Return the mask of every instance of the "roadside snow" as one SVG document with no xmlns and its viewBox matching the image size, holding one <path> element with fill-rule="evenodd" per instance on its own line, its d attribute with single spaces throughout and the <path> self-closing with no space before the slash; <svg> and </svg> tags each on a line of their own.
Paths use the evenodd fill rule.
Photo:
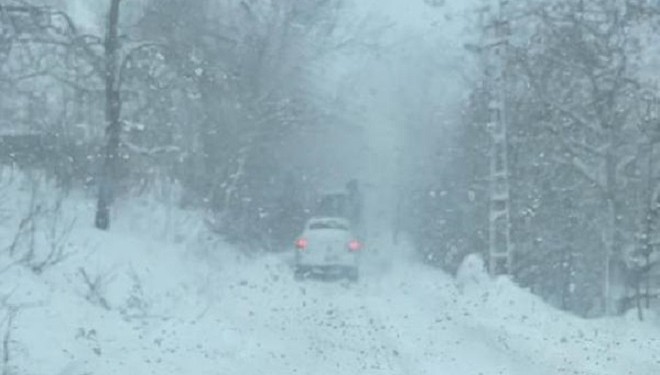
<svg viewBox="0 0 660 375">
<path fill-rule="evenodd" d="M 489 375 L 502 374 L 657 375 L 660 371 L 660 329 L 657 322 L 640 322 L 627 318 L 584 320 L 547 307 L 542 301 L 504 279 L 492 281 L 480 271 L 479 262 L 472 259 L 458 281 L 415 261 L 406 247 L 396 247 L 374 238 L 366 249 L 362 280 L 357 284 L 318 281 L 294 282 L 289 268 L 290 254 L 246 256 L 205 233 L 200 219 L 193 213 L 167 209 L 148 199 L 119 203 L 116 214 L 120 219 L 108 234 L 91 229 L 93 206 L 80 197 L 68 199 L 62 219 L 74 217 L 78 220 L 66 243 L 71 257 L 37 275 L 20 265 L 8 268 L 0 279 L 0 291 L 9 306 L 19 306 L 11 331 L 9 369 L 18 374 L 104 375 L 109 374 L 423 374 Z M 10 210 L 0 233 L 2 247 L 12 243 L 22 210 Z M 92 284 L 98 281 L 96 294 L 91 293 L 82 270 Z M 11 200 L 20 208 L 26 199 Z M 3 265 L 11 261 L 5 252 Z"/>
</svg>

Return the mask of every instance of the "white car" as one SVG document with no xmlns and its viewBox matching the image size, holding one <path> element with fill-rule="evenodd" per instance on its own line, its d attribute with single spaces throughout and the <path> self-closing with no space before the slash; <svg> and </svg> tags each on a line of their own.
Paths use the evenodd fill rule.
<svg viewBox="0 0 660 375">
<path fill-rule="evenodd" d="M 362 245 L 350 229 L 349 221 L 343 218 L 331 217 L 320 217 L 310 219 L 306 224 L 303 232 L 295 244 L 295 279 L 300 280 L 312 275 L 321 274 L 326 275 L 331 274 L 345 277 L 352 281 L 357 281 L 359 277 L 359 255 Z"/>
</svg>

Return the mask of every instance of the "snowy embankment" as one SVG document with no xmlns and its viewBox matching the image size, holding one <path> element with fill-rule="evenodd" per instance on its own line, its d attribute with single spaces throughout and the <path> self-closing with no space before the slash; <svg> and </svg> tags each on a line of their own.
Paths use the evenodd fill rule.
<svg viewBox="0 0 660 375">
<path fill-rule="evenodd" d="M 118 203 L 116 215 L 120 218 L 109 234 L 91 229 L 93 203 L 73 196 L 65 201 L 59 223 L 77 218 L 72 230 L 61 243 L 67 258 L 37 274 L 20 264 L 7 268 L 0 279 L 0 292 L 6 297 L 2 315 L 15 311 L 9 332 L 7 319 L 1 328 L 9 349 L 7 368 L 17 374 L 162 374 L 457 374 L 519 374 L 660 375 L 660 328 L 657 322 L 641 322 L 623 318 L 586 321 L 555 310 L 504 279 L 492 281 L 473 269 L 457 283 L 449 277 L 415 262 L 406 251 L 374 238 L 365 252 L 362 280 L 356 286 L 340 282 L 294 282 L 288 265 L 291 258 L 286 254 L 247 257 L 207 235 L 196 214 L 173 210 L 168 217 L 163 206 L 144 200 Z M 5 216 L 0 234 L 3 249 L 17 242 L 12 258 L 7 251 L 2 256 L 3 269 L 30 245 L 30 237 L 14 241 L 26 209 L 28 192 L 15 192 L 2 202 Z M 50 229 L 46 218 L 36 225 L 35 243 L 40 254 L 53 243 L 51 233 L 67 232 Z"/>
</svg>

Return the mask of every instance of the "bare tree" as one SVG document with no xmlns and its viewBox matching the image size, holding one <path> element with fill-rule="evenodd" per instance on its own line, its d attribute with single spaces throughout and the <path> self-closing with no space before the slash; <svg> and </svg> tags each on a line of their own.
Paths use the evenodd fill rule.
<svg viewBox="0 0 660 375">
<path fill-rule="evenodd" d="M 102 155 L 102 166 L 98 182 L 98 196 L 95 226 L 100 229 L 108 229 L 110 225 L 110 206 L 117 192 L 120 156 L 122 120 L 122 86 L 123 76 L 138 59 L 154 57 L 143 52 L 154 47 L 154 43 L 133 42 L 119 33 L 121 0 L 110 0 L 105 37 L 83 34 L 76 26 L 74 21 L 64 12 L 45 6 L 39 6 L 22 3 L 0 6 L 1 21 L 0 61 L 6 69 L 0 71 L 0 84 L 16 86 L 19 82 L 35 81 L 32 85 L 26 85 L 31 97 L 39 97 L 34 95 L 45 82 L 35 80 L 39 77 L 46 77 L 50 85 L 69 89 L 78 100 L 83 96 L 88 96 L 92 102 L 102 91 L 105 110 L 105 145 Z M 64 128 L 67 119 L 67 105 L 57 109 L 61 115 L 59 121 Z M 44 117 L 48 123 L 43 126 L 47 132 L 58 134 L 51 118 Z M 26 72 L 24 66 L 35 66 Z M 36 119 L 30 119 L 31 123 L 36 123 Z M 138 90 L 142 88 L 131 87 Z"/>
<path fill-rule="evenodd" d="M 98 229 L 107 230 L 110 225 L 110 208 L 113 198 L 113 186 L 116 182 L 116 170 L 119 157 L 120 129 L 121 101 L 119 88 L 118 71 L 118 56 L 119 48 L 118 29 L 120 6 L 120 0 L 111 0 L 104 46 L 105 60 L 105 97 L 106 101 L 105 108 L 106 134 L 107 140 L 99 186 L 95 225 Z"/>
<path fill-rule="evenodd" d="M 72 253 L 68 251 L 68 244 L 76 219 L 68 220 L 63 214 L 64 194 L 60 194 L 52 203 L 45 201 L 41 186 L 43 175 L 34 173 L 28 173 L 28 182 L 30 186 L 30 197 L 27 211 L 19 223 L 13 239 L 7 250 L 10 256 L 16 259 L 9 266 L 21 265 L 38 274 L 66 260 Z"/>
<path fill-rule="evenodd" d="M 105 296 L 105 289 L 111 275 L 105 274 L 107 275 L 98 274 L 95 276 L 90 275 L 83 267 L 80 267 L 78 271 L 83 281 L 87 288 L 87 291 L 85 297 L 90 303 L 101 307 L 106 310 L 111 310 L 111 307 Z"/>
</svg>

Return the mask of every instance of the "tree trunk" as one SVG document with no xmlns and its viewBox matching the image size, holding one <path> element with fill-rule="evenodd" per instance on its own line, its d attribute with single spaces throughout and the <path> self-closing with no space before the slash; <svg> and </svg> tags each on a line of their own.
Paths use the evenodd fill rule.
<svg viewBox="0 0 660 375">
<path fill-rule="evenodd" d="M 620 211 L 617 200 L 616 177 L 616 161 L 613 130 L 609 128 L 609 145 L 606 151 L 605 160 L 605 168 L 606 178 L 604 191 L 607 204 L 607 215 L 606 252 L 604 262 L 605 271 L 604 278 L 604 308 L 607 315 L 613 314 L 614 310 L 614 298 L 611 287 L 613 275 L 612 272 L 612 263 L 615 257 L 619 254 L 620 249 L 619 220 L 618 215 Z"/>
<path fill-rule="evenodd" d="M 645 259 L 645 264 L 647 271 L 644 276 L 645 282 L 645 308 L 650 310 L 651 304 L 651 272 L 652 268 L 650 256 L 651 256 L 651 253 L 647 253 Z"/>
<path fill-rule="evenodd" d="M 120 0 L 111 0 L 105 42 L 105 89 L 106 101 L 105 110 L 106 132 L 106 146 L 99 184 L 99 189 L 95 225 L 98 229 L 105 230 L 109 229 L 110 223 L 110 209 L 114 196 L 114 185 L 117 177 L 116 172 L 119 155 L 120 120 L 121 104 L 118 83 L 118 27 Z"/>
</svg>

